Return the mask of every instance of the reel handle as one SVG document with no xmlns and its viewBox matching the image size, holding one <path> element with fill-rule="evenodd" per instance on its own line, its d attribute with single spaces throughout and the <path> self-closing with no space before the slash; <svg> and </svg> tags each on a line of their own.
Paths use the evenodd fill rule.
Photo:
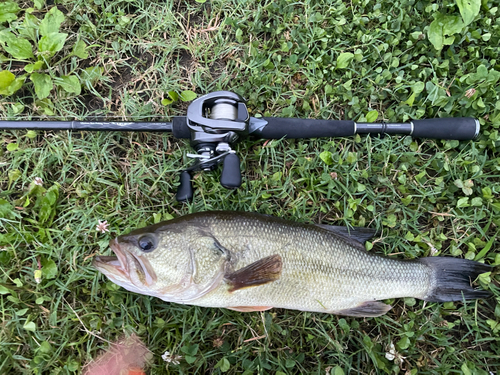
<svg viewBox="0 0 500 375">
<path fill-rule="evenodd" d="M 176 196 L 176 200 L 180 202 L 184 202 L 192 199 L 193 197 L 193 190 L 191 178 L 191 174 L 187 171 L 185 170 L 181 172 L 180 177 L 180 184 L 177 191 Z"/>
<path fill-rule="evenodd" d="M 226 188 L 230 189 L 234 189 L 240 187 L 242 182 L 239 157 L 234 153 L 229 153 L 224 159 L 222 172 L 220 180 L 221 185 Z"/>
</svg>

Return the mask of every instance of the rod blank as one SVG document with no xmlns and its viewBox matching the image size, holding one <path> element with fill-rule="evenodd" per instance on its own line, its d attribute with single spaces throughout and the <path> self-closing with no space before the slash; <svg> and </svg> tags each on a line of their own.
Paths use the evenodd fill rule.
<svg viewBox="0 0 500 375">
<path fill-rule="evenodd" d="M 172 122 L 96 122 L 74 121 L 0 121 L 0 129 L 18 129 L 41 130 L 66 130 L 89 131 L 145 131 L 154 132 L 172 132 Z"/>
</svg>

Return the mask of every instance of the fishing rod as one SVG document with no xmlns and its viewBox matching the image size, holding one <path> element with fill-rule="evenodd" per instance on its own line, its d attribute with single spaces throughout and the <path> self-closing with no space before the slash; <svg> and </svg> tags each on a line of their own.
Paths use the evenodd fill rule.
<svg viewBox="0 0 500 375">
<path fill-rule="evenodd" d="M 213 170 L 217 165 L 222 163 L 223 167 L 220 181 L 223 186 L 230 189 L 238 188 L 241 184 L 240 160 L 233 149 L 235 143 L 248 136 L 264 139 L 299 138 L 344 137 L 359 134 L 379 134 L 408 135 L 418 138 L 424 138 L 454 140 L 472 140 L 479 134 L 480 125 L 478 120 L 473 118 L 443 118 L 414 120 L 407 123 L 367 123 L 348 120 L 331 120 L 265 117 L 260 118 L 250 117 L 246 105 L 246 101 L 238 94 L 227 91 L 219 91 L 200 96 L 189 105 L 186 116 L 174 117 L 172 122 L 99 122 L 77 121 L 0 121 L 0 129 L 72 130 L 83 131 L 131 131 L 154 132 L 172 132 L 175 138 L 189 139 L 196 154 L 186 154 L 195 161 L 191 166 L 181 171 L 179 185 L 176 198 L 180 202 L 189 200 L 193 197 L 192 172 Z"/>
</svg>

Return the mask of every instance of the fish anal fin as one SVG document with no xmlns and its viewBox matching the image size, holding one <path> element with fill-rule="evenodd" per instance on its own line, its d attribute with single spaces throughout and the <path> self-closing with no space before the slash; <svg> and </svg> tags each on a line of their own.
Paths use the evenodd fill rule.
<svg viewBox="0 0 500 375">
<path fill-rule="evenodd" d="M 341 236 L 358 242 L 364 244 L 368 240 L 373 237 L 376 233 L 375 229 L 360 227 L 355 227 L 351 228 L 343 226 L 336 226 L 321 224 L 315 224 L 316 226 L 334 233 Z"/>
<path fill-rule="evenodd" d="M 355 317 L 377 317 L 385 314 L 393 307 L 378 301 L 367 301 L 355 307 L 347 309 L 335 311 L 331 312 L 338 315 L 352 316 Z"/>
<path fill-rule="evenodd" d="M 281 256 L 278 253 L 259 260 L 225 276 L 225 281 L 230 285 L 229 292 L 233 292 L 240 289 L 266 284 L 274 281 L 280 278 L 283 264 Z"/>
<path fill-rule="evenodd" d="M 267 306 L 234 306 L 232 307 L 225 307 L 228 309 L 240 312 L 248 312 L 265 311 L 270 309 L 273 307 Z"/>
</svg>

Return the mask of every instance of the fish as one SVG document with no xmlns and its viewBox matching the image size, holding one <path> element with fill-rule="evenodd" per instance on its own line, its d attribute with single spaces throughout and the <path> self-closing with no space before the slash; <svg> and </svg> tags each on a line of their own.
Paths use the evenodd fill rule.
<svg viewBox="0 0 500 375">
<path fill-rule="evenodd" d="M 262 311 L 277 308 L 360 317 L 376 317 L 386 313 L 392 308 L 384 300 L 405 297 L 410 297 L 433 302 L 460 301 L 490 297 L 490 292 L 473 288 L 472 283 L 480 274 L 491 271 L 492 266 L 465 259 L 449 257 L 427 257 L 413 260 L 393 259 L 366 251 L 364 243 L 377 232 L 369 228 L 353 228 L 288 221 L 281 218 L 252 212 L 206 211 L 187 215 L 132 231 L 109 241 L 115 256 L 95 256 L 93 266 L 110 280 L 129 291 L 159 298 L 169 302 L 215 308 L 224 308 L 242 312 Z"/>
</svg>

